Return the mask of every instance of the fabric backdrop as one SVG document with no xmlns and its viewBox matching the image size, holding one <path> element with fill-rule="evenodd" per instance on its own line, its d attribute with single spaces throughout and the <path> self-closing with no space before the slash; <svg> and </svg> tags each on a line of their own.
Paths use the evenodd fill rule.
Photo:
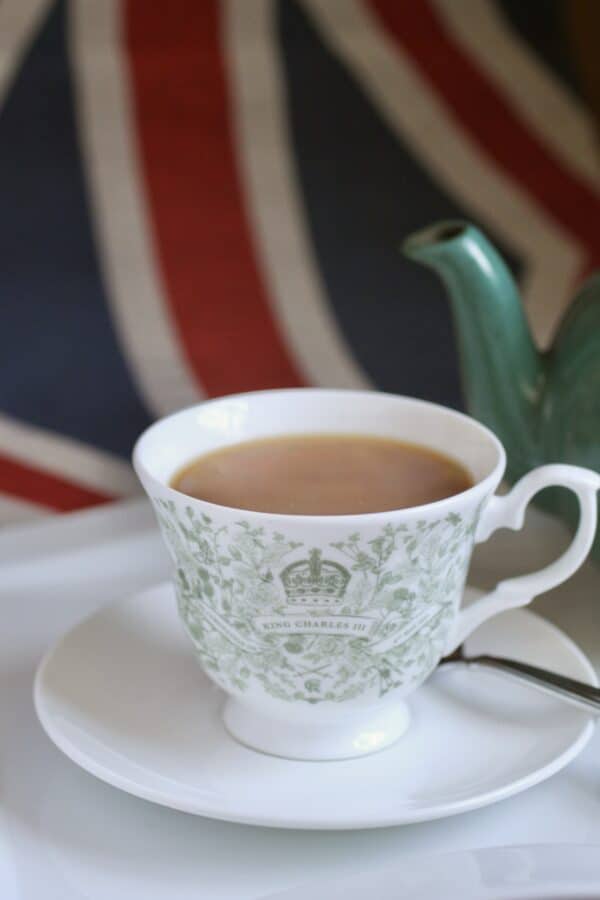
<svg viewBox="0 0 600 900">
<path fill-rule="evenodd" d="M 600 259 L 599 173 L 591 117 L 579 90 L 558 2 L 551 0 L 218 0 L 1 0 L 0 13 L 0 520 L 10 522 L 113 500 L 139 490 L 127 460 L 135 437 L 155 418 L 205 397 L 243 390 L 308 384 L 381 388 L 461 407 L 452 324 L 443 291 L 431 273 L 401 258 L 397 246 L 405 233 L 445 216 L 474 219 L 500 247 L 518 276 L 536 339 L 544 346 L 578 283 Z"/>
</svg>

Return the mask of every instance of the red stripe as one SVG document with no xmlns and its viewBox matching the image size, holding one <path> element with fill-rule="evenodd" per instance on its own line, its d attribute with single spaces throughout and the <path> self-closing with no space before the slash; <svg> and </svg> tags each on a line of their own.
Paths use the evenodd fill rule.
<svg viewBox="0 0 600 900">
<path fill-rule="evenodd" d="M 582 241 L 596 261 L 600 263 L 600 199 L 577 175 L 565 169 L 509 105 L 491 81 L 455 43 L 428 0 L 422 0 L 416 8 L 412 3 L 395 0 L 366 0 L 374 10 L 387 31 L 404 51 L 410 55 L 423 76 L 443 99 L 475 142 L 500 166 L 521 182 L 521 186 L 556 220 Z"/>
<path fill-rule="evenodd" d="M 221 44 L 219 10 L 217 0 L 171 0 L 167 3 L 127 0 L 125 7 L 126 38 L 139 146 L 158 255 L 169 301 L 187 357 L 205 389 L 212 395 L 250 389 L 298 385 L 303 383 L 272 318 L 265 289 L 257 267 L 234 153 L 229 101 Z"/>
<path fill-rule="evenodd" d="M 29 466 L 6 455 L 0 453 L 0 492 L 63 512 L 71 511 L 107 502 L 116 498 L 80 486 L 59 477 Z"/>
</svg>

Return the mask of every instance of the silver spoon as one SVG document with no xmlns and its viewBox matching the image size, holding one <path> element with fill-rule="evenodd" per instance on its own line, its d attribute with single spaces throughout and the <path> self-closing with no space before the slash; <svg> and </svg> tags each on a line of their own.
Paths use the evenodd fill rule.
<svg viewBox="0 0 600 900">
<path fill-rule="evenodd" d="M 485 654 L 471 657 L 465 656 L 462 644 L 451 654 L 443 658 L 439 665 L 462 664 L 471 667 L 480 667 L 496 671 L 573 705 L 577 706 L 594 715 L 600 715 L 600 689 L 572 678 L 519 661 Z"/>
</svg>

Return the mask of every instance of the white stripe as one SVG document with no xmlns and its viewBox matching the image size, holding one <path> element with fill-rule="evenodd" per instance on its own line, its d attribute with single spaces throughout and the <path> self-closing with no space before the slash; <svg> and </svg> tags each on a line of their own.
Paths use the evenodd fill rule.
<svg viewBox="0 0 600 900">
<path fill-rule="evenodd" d="M 6 96 L 23 59 L 41 23 L 51 4 L 50 0 L 1 0 L 0 5 L 0 106 Z"/>
<path fill-rule="evenodd" d="M 583 252 L 560 225 L 550 220 L 527 192 L 488 160 L 412 64 L 381 27 L 373 14 L 356 0 L 302 0 L 325 42 L 352 72 L 388 127 L 412 147 L 415 153 L 434 174 L 483 225 L 493 228 L 503 241 L 524 257 L 529 267 L 525 288 L 526 306 L 535 337 L 542 346 L 547 344 L 557 322 L 569 302 L 573 285 L 583 263 Z"/>
<path fill-rule="evenodd" d="M 115 324 L 141 394 L 150 410 L 158 416 L 202 400 L 203 392 L 181 349 L 170 314 L 152 240 L 149 214 L 141 181 L 127 70 L 122 44 L 121 25 L 122 4 L 116 0 L 72 0 L 70 10 L 70 44 L 76 79 L 78 115 L 100 254 Z"/>
<path fill-rule="evenodd" d="M 527 124 L 543 141 L 562 162 L 597 190 L 600 183 L 600 161 L 593 120 L 577 97 L 566 89 L 540 61 L 528 50 L 519 36 L 505 21 L 499 9 L 489 0 L 433 0 L 446 25 L 455 39 L 487 74 L 515 109 L 527 120 Z"/>
<path fill-rule="evenodd" d="M 55 512 L 46 507 L 17 498 L 4 493 L 0 492 L 0 529 L 10 525 L 24 524 L 41 519 L 53 514 Z"/>
<path fill-rule="evenodd" d="M 20 462 L 94 490 L 115 495 L 129 495 L 139 492 L 140 488 L 131 466 L 125 461 L 109 453 L 55 433 L 23 423 L 0 413 L 0 451 Z"/>
<path fill-rule="evenodd" d="M 282 90 L 284 79 L 276 47 L 273 4 L 268 0 L 228 0 L 225 5 L 224 47 L 233 101 L 237 151 L 256 250 L 268 288 L 272 311 L 305 378 L 311 383 L 343 388 L 370 387 L 368 378 L 352 355 L 329 308 L 326 292 L 310 242 L 293 164 Z"/>
</svg>

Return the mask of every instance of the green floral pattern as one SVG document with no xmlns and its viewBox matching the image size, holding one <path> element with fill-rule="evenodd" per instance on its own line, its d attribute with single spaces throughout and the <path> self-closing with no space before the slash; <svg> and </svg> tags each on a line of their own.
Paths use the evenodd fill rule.
<svg viewBox="0 0 600 900">
<path fill-rule="evenodd" d="M 478 514 L 474 511 L 467 518 L 452 512 L 441 519 L 384 525 L 376 537 L 365 541 L 357 531 L 343 540 L 318 548 L 240 521 L 230 526 L 220 525 L 187 505 L 182 512 L 172 500 L 153 499 L 160 524 L 175 563 L 179 610 L 204 668 L 227 691 L 240 694 L 259 684 L 272 697 L 287 701 L 344 701 L 367 693 L 382 696 L 394 688 L 409 689 L 422 681 L 438 663 L 453 617 L 453 608 L 463 590 Z"/>
</svg>

